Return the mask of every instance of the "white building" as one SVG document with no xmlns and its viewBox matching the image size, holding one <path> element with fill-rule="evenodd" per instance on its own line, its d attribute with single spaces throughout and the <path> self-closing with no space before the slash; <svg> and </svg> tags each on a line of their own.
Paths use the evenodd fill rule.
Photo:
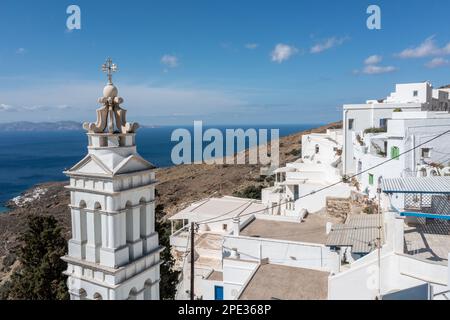
<svg viewBox="0 0 450 320">
<path fill-rule="evenodd" d="M 338 254 L 330 250 L 325 244 L 327 222 L 336 220 L 322 215 L 309 215 L 303 222 L 297 217 L 274 216 L 269 213 L 265 206 L 256 200 L 231 197 L 205 199 L 190 206 L 170 218 L 173 221 L 183 221 L 196 222 L 198 226 L 195 236 L 195 297 L 204 300 L 267 298 L 266 295 L 259 295 L 259 290 L 249 290 L 259 284 L 252 275 L 279 272 L 278 292 L 271 292 L 279 298 L 310 298 L 325 299 L 327 291 L 327 278 L 330 272 L 338 272 L 340 263 Z M 172 233 L 170 242 L 182 263 L 182 280 L 178 288 L 177 299 L 186 299 L 190 290 L 190 257 L 183 254 L 190 248 L 189 231 L 188 225 Z M 293 285 L 302 279 L 304 286 L 307 282 L 311 286 L 311 275 L 315 276 L 320 284 L 320 291 L 308 290 L 286 290 L 282 284 L 284 280 L 295 279 L 290 283 Z"/>
<path fill-rule="evenodd" d="M 389 159 L 395 159 L 388 164 L 372 169 L 357 176 L 361 191 L 374 198 L 379 182 L 383 178 L 436 175 L 444 175 L 448 170 L 450 159 L 450 144 L 446 143 L 449 138 L 443 137 L 424 144 L 428 140 L 450 129 L 450 113 L 444 112 L 415 111 L 417 112 L 394 112 L 391 119 L 387 121 L 387 131 L 381 133 L 359 132 L 353 143 L 353 151 L 355 162 L 355 172 L 358 173 L 369 169 Z M 401 154 L 420 145 L 417 149 L 404 155 Z"/>
<path fill-rule="evenodd" d="M 307 212 L 313 213 L 318 212 L 326 206 L 326 197 L 333 197 L 348 198 L 352 189 L 346 184 L 341 184 L 328 188 L 326 191 L 304 197 L 304 196 L 324 187 L 342 180 L 341 171 L 342 137 L 342 129 L 334 129 L 322 134 L 315 133 L 302 136 L 302 155 L 300 159 L 292 163 L 287 163 L 285 167 L 275 170 L 275 182 L 273 187 L 265 188 L 262 191 L 262 202 L 270 208 L 272 214 L 278 215 L 303 217 Z"/>
<path fill-rule="evenodd" d="M 323 134 L 311 134 L 302 136 L 302 155 L 300 159 L 275 171 L 275 186 L 262 190 L 262 201 L 229 197 L 206 199 L 193 204 L 170 218 L 181 221 L 181 229 L 172 233 L 171 244 L 184 262 L 182 281 L 178 289 L 178 298 L 186 298 L 189 292 L 190 262 L 184 255 L 189 247 L 189 229 L 185 222 L 198 224 L 194 241 L 195 276 L 194 283 L 196 298 L 205 299 L 376 299 L 397 299 L 408 298 L 447 299 L 450 286 L 448 260 L 450 248 L 450 205 L 448 201 L 450 183 L 446 177 L 433 176 L 450 174 L 450 169 L 439 164 L 450 159 L 450 147 L 445 138 L 425 144 L 413 152 L 400 156 L 404 152 L 417 146 L 450 128 L 450 114 L 441 110 L 448 110 L 448 89 L 434 90 L 428 82 L 413 84 L 398 84 L 395 91 L 382 101 L 368 101 L 363 105 L 344 105 L 344 130 L 329 130 Z M 360 172 L 391 158 L 389 163 L 358 177 L 361 188 L 373 197 L 376 188 L 390 177 L 414 177 L 414 184 L 423 188 L 407 190 L 411 195 L 402 195 L 384 186 L 385 195 L 381 195 L 380 215 L 361 215 L 348 212 L 345 224 L 323 213 L 328 197 L 347 199 L 354 188 L 342 181 L 342 176 Z M 400 178 L 395 185 L 409 185 Z M 431 217 L 421 211 L 435 211 Z M 435 180 L 421 180 L 426 175 Z M 418 202 L 421 206 L 411 209 Z M 435 186 L 431 191 L 425 187 Z"/>
<path fill-rule="evenodd" d="M 108 72 L 109 84 L 103 89 L 103 97 L 98 100 L 104 106 L 97 110 L 97 123 L 84 123 L 89 142 L 87 156 L 65 173 L 71 178 L 69 188 L 71 196 L 72 237 L 69 241 L 69 254 L 62 259 L 68 263 L 66 274 L 68 278 L 68 286 L 71 299 L 114 300 L 128 299 L 133 300 L 151 300 L 159 299 L 160 262 L 160 252 L 163 248 L 159 246 L 158 235 L 155 231 L 154 196 L 155 178 L 152 165 L 141 157 L 136 151 L 135 136 L 138 124 L 126 122 L 126 111 L 119 106 L 124 100 L 118 96 L 118 91 L 111 81 L 111 74 L 116 68 L 109 59 L 103 69 Z"/>
<path fill-rule="evenodd" d="M 236 227 L 242 228 L 253 219 L 253 212 L 258 212 L 263 215 L 268 213 L 267 209 L 260 201 L 256 200 L 226 196 L 219 198 L 208 198 L 194 203 L 169 218 L 172 224 L 172 234 L 170 238 L 170 242 L 172 249 L 172 253 L 177 259 L 183 272 L 182 277 L 177 294 L 177 299 L 187 299 L 190 288 L 190 260 L 185 255 L 190 248 L 190 226 L 191 222 L 199 224 L 195 237 L 195 269 L 196 295 L 206 298 L 214 295 L 214 290 L 209 285 L 205 289 L 204 279 L 211 281 L 221 275 L 223 271 L 222 266 L 222 247 L 223 237 L 236 231 Z M 241 217 L 238 224 L 236 226 L 235 217 Z M 175 228 L 178 224 L 179 229 Z"/>
<path fill-rule="evenodd" d="M 236 233 L 225 236 L 222 247 L 223 281 L 224 299 L 228 300 L 295 299 L 326 299 L 328 288 L 326 280 L 330 274 L 338 273 L 340 269 L 340 259 L 338 254 L 325 245 L 327 237 L 327 226 L 331 221 L 336 223 L 336 219 L 320 214 L 313 214 L 306 217 L 301 221 L 291 217 L 264 215 L 255 215 L 250 222 Z"/>
<path fill-rule="evenodd" d="M 377 128 L 381 129 L 386 128 L 387 120 L 392 118 L 393 112 L 400 110 L 404 112 L 413 111 L 425 111 L 432 110 L 449 111 L 448 89 L 441 89 L 433 90 L 431 84 L 427 82 L 419 83 L 397 84 L 395 92 L 391 93 L 385 100 L 369 100 L 364 104 L 352 104 L 343 106 L 343 127 L 344 131 L 343 150 L 343 174 L 348 175 L 356 173 L 355 169 L 354 146 L 358 136 L 366 129 Z"/>
<path fill-rule="evenodd" d="M 329 278 L 328 299 L 359 299 L 363 300 L 382 299 L 391 299 L 448 300 L 450 296 L 450 270 L 448 262 L 450 255 L 450 203 L 448 199 L 450 192 L 450 177 L 414 177 L 405 178 L 386 179 L 382 181 L 383 197 L 382 235 L 385 240 L 381 249 L 376 249 L 360 259 L 353 262 L 345 269 Z"/>
</svg>

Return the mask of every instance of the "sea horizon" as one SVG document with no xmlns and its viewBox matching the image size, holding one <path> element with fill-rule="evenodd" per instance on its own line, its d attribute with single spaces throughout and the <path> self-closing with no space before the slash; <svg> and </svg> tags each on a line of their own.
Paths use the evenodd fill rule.
<svg viewBox="0 0 450 320">
<path fill-rule="evenodd" d="M 56 130 L 52 131 L 9 131 L 1 132 L 4 136 L 0 143 L 0 212 L 5 212 L 9 210 L 5 205 L 10 200 L 36 185 L 42 183 L 64 181 L 69 179 L 62 172 L 81 160 L 86 155 L 86 144 L 87 138 L 84 130 Z M 194 125 L 160 125 L 160 126 L 140 128 L 137 133 L 138 153 L 157 167 L 169 167 L 173 165 L 171 161 L 171 149 L 179 142 L 171 140 L 171 133 L 176 128 L 185 128 L 192 133 Z M 269 124 L 247 125 L 209 125 L 203 125 L 203 129 L 216 128 L 222 132 L 226 129 L 279 129 L 280 137 L 287 136 L 302 131 L 322 126 L 324 124 Z M 270 131 L 267 138 L 270 140 Z M 250 147 L 247 143 L 246 148 Z"/>
</svg>

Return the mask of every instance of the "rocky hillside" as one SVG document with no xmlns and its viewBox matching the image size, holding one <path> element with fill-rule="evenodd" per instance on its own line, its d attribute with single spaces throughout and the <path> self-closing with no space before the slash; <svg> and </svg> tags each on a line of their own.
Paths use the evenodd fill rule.
<svg viewBox="0 0 450 320">
<path fill-rule="evenodd" d="M 221 195 L 231 195 L 244 189 L 248 186 L 260 185 L 265 182 L 260 176 L 260 168 L 256 165 L 183 165 L 166 168 L 157 169 L 156 175 L 159 182 L 157 189 L 157 204 L 163 206 L 166 214 L 171 215 L 192 202 L 213 194 L 216 196 Z M 56 217 L 63 227 L 65 236 L 70 239 L 70 213 L 68 208 L 69 200 L 69 193 L 63 186 L 67 183 L 55 182 L 50 182 L 34 187 L 27 191 L 19 198 L 9 203 L 12 209 L 9 213 L 0 214 L 0 282 L 11 273 L 11 269 L 15 266 L 15 250 L 21 245 L 18 239 L 19 234 L 26 228 L 26 217 L 31 214 L 46 215 L 52 215 Z M 299 157 L 301 146 L 301 135 L 313 132 L 323 132 L 327 129 L 341 127 L 341 122 L 336 122 L 325 126 L 280 138 L 280 164 L 293 161 Z"/>
</svg>

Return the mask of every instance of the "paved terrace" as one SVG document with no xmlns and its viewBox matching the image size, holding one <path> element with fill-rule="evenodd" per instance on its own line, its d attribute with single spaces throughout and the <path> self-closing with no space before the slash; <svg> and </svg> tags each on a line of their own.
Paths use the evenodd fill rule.
<svg viewBox="0 0 450 320">
<path fill-rule="evenodd" d="M 327 299 L 328 278 L 329 273 L 309 269 L 297 268 L 287 266 L 270 264 L 266 264 L 260 266 L 240 296 L 238 300 L 270 300 L 274 299 L 279 300 L 322 300 Z"/>
<path fill-rule="evenodd" d="M 329 222 L 335 223 L 339 221 L 339 219 L 322 214 L 309 214 L 304 222 L 300 223 L 296 222 L 285 222 L 260 219 L 256 218 L 242 230 L 240 232 L 241 236 L 257 237 L 262 238 L 282 240 L 291 241 L 311 243 L 325 244 L 327 238 L 326 231 L 326 223 Z"/>
<path fill-rule="evenodd" d="M 405 253 L 416 257 L 417 258 L 441 263 L 447 265 L 448 261 L 448 254 L 450 251 L 450 221 L 440 220 L 429 220 L 425 224 L 425 218 L 418 218 L 418 223 L 413 225 L 405 226 L 404 236 L 405 242 Z"/>
</svg>

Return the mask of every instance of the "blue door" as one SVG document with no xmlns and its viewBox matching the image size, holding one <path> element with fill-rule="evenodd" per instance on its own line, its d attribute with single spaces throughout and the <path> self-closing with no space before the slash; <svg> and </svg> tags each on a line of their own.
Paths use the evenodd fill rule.
<svg viewBox="0 0 450 320">
<path fill-rule="evenodd" d="M 215 286 L 214 288 L 214 292 L 215 300 L 223 300 L 223 287 L 221 286 Z"/>
</svg>

